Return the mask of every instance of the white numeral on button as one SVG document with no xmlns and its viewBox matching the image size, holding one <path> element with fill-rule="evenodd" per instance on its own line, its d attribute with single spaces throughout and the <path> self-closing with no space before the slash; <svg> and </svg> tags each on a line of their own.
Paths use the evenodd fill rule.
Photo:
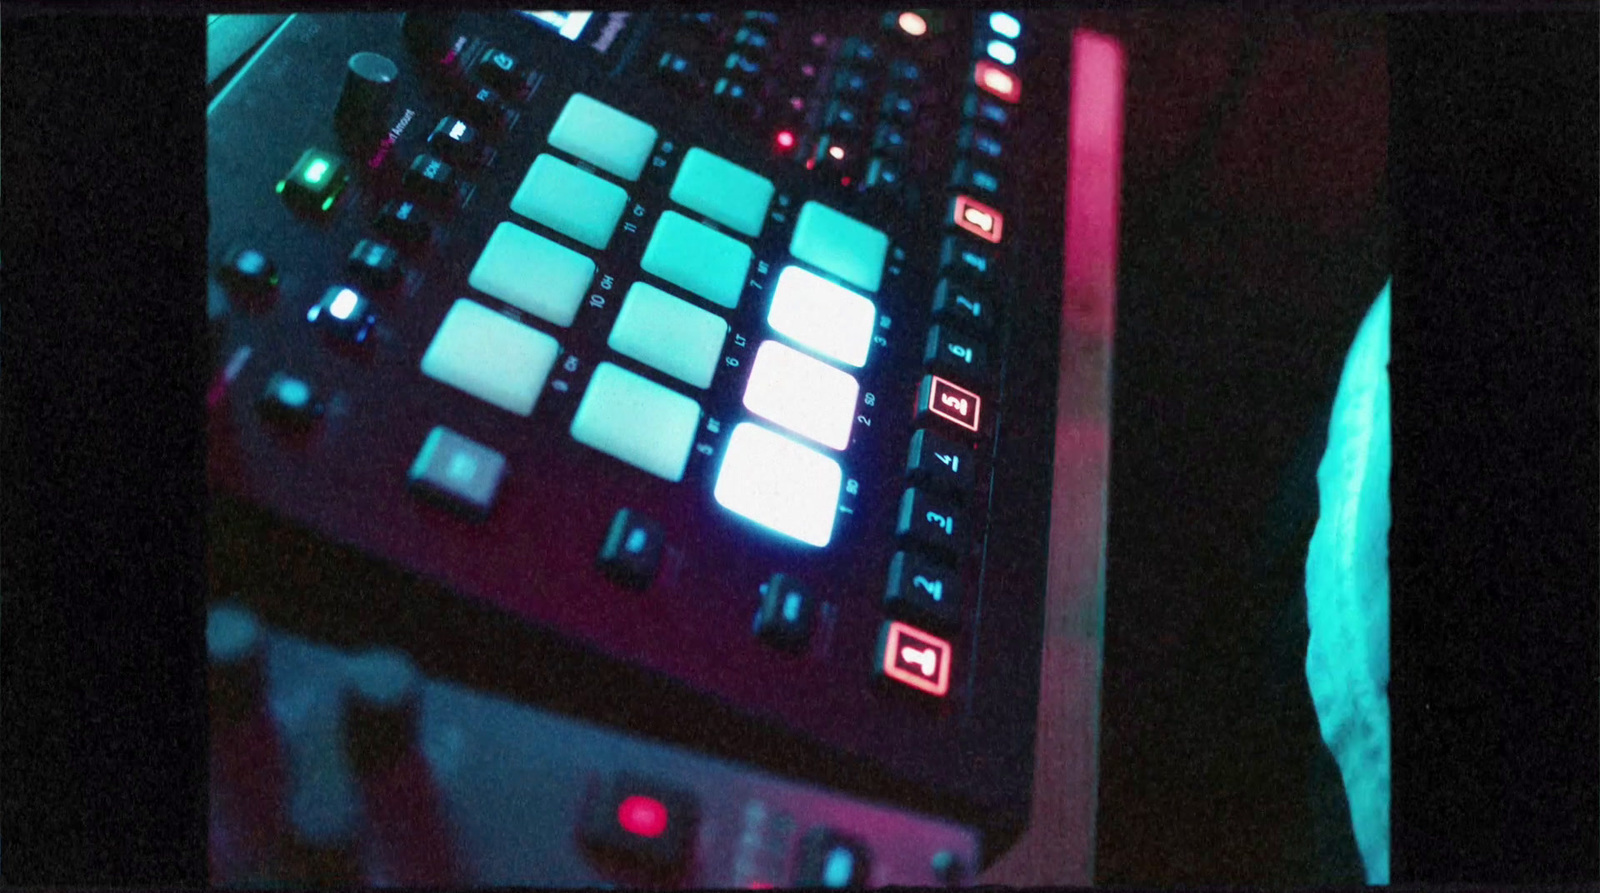
<svg viewBox="0 0 1600 893">
<path fill-rule="evenodd" d="M 940 397 L 941 402 L 947 407 L 954 409 L 959 414 L 965 416 L 968 411 L 968 401 L 964 398 L 947 393 L 942 393 Z"/>
</svg>

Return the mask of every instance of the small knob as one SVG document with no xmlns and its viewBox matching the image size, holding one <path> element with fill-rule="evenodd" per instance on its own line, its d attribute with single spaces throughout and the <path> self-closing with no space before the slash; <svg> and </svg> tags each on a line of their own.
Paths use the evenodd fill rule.
<svg viewBox="0 0 1600 893">
<path fill-rule="evenodd" d="M 350 659 L 346 671 L 348 690 L 345 736 L 347 751 L 352 765 L 358 772 L 369 773 L 393 766 L 412 746 L 415 741 L 420 699 L 421 673 L 407 656 L 391 649 L 373 649 Z"/>
<path fill-rule="evenodd" d="M 359 52 L 349 58 L 342 92 L 335 114 L 337 124 L 348 138 L 370 135 L 382 129 L 388 123 L 385 119 L 395 93 L 399 71 L 398 66 L 390 59 L 380 54 L 371 52 Z"/>
<path fill-rule="evenodd" d="M 247 610 L 232 604 L 223 604 L 210 608 L 206 635 L 209 663 L 208 686 L 213 720 L 226 724 L 236 724 L 248 718 L 259 708 L 265 687 L 264 658 L 264 635 L 257 619 Z"/>
</svg>

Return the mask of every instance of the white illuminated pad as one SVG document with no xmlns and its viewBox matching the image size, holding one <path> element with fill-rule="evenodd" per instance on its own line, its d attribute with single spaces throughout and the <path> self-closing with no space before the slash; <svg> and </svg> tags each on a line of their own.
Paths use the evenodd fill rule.
<svg viewBox="0 0 1600 893">
<path fill-rule="evenodd" d="M 779 276 L 768 315 L 768 323 L 775 331 L 820 354 L 848 365 L 859 368 L 865 364 L 876 321 L 875 305 L 868 299 L 805 269 L 792 265 L 784 268 Z"/>
<path fill-rule="evenodd" d="M 625 180 L 637 181 L 657 138 L 657 131 L 654 127 L 615 108 L 578 92 L 570 97 L 551 130 L 548 140 L 551 146 L 571 154 Z"/>
<path fill-rule="evenodd" d="M 421 371 L 427 376 L 520 416 L 529 416 L 560 351 L 556 339 L 472 301 L 459 298 L 449 310 L 421 361 Z"/>
<path fill-rule="evenodd" d="M 606 249 L 627 204 L 627 195 L 624 188 L 548 154 L 541 154 L 535 160 L 511 201 L 513 211 L 595 249 Z"/>
<path fill-rule="evenodd" d="M 760 345 L 753 363 L 743 400 L 746 409 L 781 426 L 837 450 L 844 450 L 848 445 L 855 414 L 859 385 L 853 376 L 778 342 L 766 341 Z"/>
<path fill-rule="evenodd" d="M 577 441 L 666 480 L 676 482 L 682 479 L 700 420 L 700 405 L 690 398 L 611 363 L 601 363 L 595 370 L 572 422 L 570 432 Z"/>
<path fill-rule="evenodd" d="M 509 222 L 503 222 L 497 227 L 469 276 L 469 284 L 474 288 L 556 325 L 566 327 L 571 325 L 597 269 L 593 260 L 551 240 Z"/>
<path fill-rule="evenodd" d="M 646 283 L 638 282 L 631 285 L 608 340 L 608 347 L 698 388 L 710 387 L 729 327 L 723 318 Z"/>
<path fill-rule="evenodd" d="M 714 490 L 715 499 L 725 508 L 777 532 L 813 546 L 824 547 L 831 540 L 844 471 L 834 459 L 754 423 L 740 423 L 729 436 Z"/>
</svg>

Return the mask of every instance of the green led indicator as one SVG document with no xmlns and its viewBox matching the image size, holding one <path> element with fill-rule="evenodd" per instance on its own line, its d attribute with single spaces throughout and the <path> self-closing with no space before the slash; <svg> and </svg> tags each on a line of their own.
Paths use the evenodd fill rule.
<svg viewBox="0 0 1600 893">
<path fill-rule="evenodd" d="M 317 159 L 310 164 L 303 175 L 303 179 L 308 183 L 313 184 L 319 183 L 330 167 L 329 162 L 323 159 Z"/>
<path fill-rule="evenodd" d="M 284 191 L 286 185 L 286 181 L 280 180 L 277 184 L 274 191 L 280 194 Z"/>
<path fill-rule="evenodd" d="M 335 200 L 335 197 L 331 196 L 324 200 L 321 206 L 322 210 L 326 211 L 331 207 Z"/>
</svg>

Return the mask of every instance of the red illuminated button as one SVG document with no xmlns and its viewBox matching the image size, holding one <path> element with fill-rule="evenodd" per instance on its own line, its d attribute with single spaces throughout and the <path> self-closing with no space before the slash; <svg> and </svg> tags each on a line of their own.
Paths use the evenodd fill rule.
<svg viewBox="0 0 1600 893">
<path fill-rule="evenodd" d="M 880 675 L 934 696 L 944 697 L 949 689 L 951 654 L 952 650 L 950 642 L 898 621 L 887 621 L 881 629 L 875 671 Z"/>
<path fill-rule="evenodd" d="M 631 774 L 621 774 L 607 784 L 587 806 L 578 836 L 589 851 L 598 856 L 617 860 L 649 871 L 665 873 L 675 872 L 685 865 L 691 852 L 698 812 L 697 802 L 692 795 Z"/>
<path fill-rule="evenodd" d="M 1020 81 L 1014 74 L 995 64 L 987 61 L 976 62 L 974 78 L 978 87 L 999 98 L 1014 104 L 1020 100 Z"/>
<path fill-rule="evenodd" d="M 930 415 L 939 417 L 955 424 L 968 431 L 978 432 L 979 426 L 981 400 L 978 396 L 936 375 L 929 375 L 924 377 L 919 391 L 917 413 L 919 420 Z"/>
<path fill-rule="evenodd" d="M 1003 215 L 998 211 L 965 195 L 958 195 L 952 200 L 951 211 L 951 221 L 958 227 L 991 243 L 997 243 L 1001 240 L 1003 228 Z"/>
</svg>

